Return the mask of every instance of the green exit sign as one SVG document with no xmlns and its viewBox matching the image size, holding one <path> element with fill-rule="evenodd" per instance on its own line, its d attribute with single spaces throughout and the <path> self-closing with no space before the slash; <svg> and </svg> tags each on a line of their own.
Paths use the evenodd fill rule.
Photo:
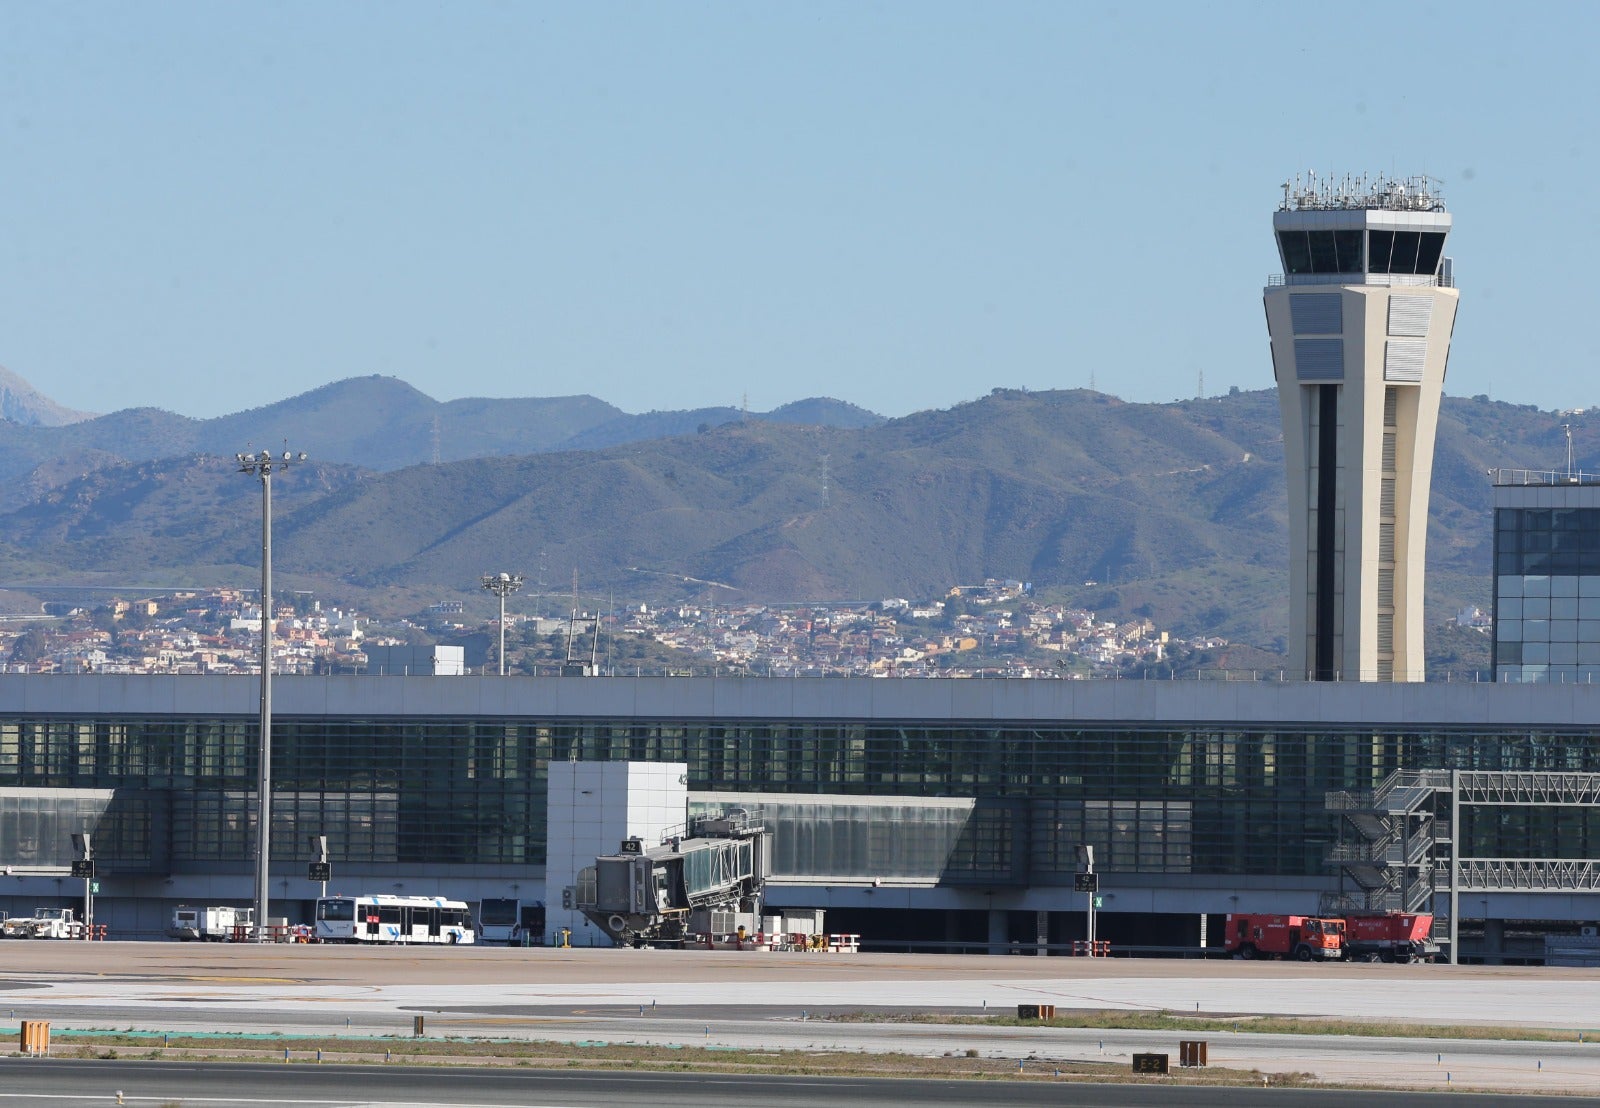
<svg viewBox="0 0 1600 1108">
<path fill-rule="evenodd" d="M 97 880 L 90 882 L 90 892 L 93 896 L 99 894 L 100 890 L 100 884 Z"/>
</svg>

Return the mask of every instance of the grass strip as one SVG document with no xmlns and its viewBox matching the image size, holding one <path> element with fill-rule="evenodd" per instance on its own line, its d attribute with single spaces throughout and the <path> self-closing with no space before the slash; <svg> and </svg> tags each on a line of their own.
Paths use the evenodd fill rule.
<svg viewBox="0 0 1600 1108">
<path fill-rule="evenodd" d="M 1259 1071 L 1217 1067 L 1182 1070 L 1175 1066 L 1168 1076 L 1134 1075 L 1126 1063 L 1097 1063 L 1039 1058 L 982 1057 L 976 1048 L 936 1057 L 901 1054 L 834 1051 L 779 1051 L 718 1046 L 653 1045 L 607 1042 L 590 1045 L 534 1040 L 371 1038 L 96 1031 L 53 1032 L 52 1057 L 164 1061 L 279 1061 L 296 1064 L 336 1064 L 459 1065 L 522 1066 L 594 1070 L 725 1073 L 854 1077 L 914 1077 L 973 1080 L 1086 1081 L 1096 1083 L 1151 1083 L 1184 1085 L 1321 1087 L 1313 1075 L 1301 1073 L 1265 1075 Z"/>
<path fill-rule="evenodd" d="M 1448 1025 L 1398 1021 L 1356 1021 L 1317 1017 L 1269 1016 L 1198 1016 L 1169 1011 L 1084 1010 L 1061 1014 L 1051 1019 L 1024 1019 L 1007 1015 L 980 1016 L 943 1013 L 889 1013 L 866 1011 L 813 1015 L 813 1019 L 850 1023 L 895 1023 L 1079 1029 L 1171 1031 L 1183 1033 L 1206 1031 L 1229 1033 L 1491 1040 L 1596 1043 L 1600 1038 L 1598 1030 L 1457 1024 Z"/>
</svg>

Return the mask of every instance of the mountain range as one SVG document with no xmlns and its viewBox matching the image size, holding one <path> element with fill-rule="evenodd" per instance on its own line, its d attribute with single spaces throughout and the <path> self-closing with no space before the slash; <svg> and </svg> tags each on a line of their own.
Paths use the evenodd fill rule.
<svg viewBox="0 0 1600 1108">
<path fill-rule="evenodd" d="M 307 450 L 310 460 L 274 476 L 274 568 L 280 584 L 381 614 L 407 614 L 440 599 L 462 599 L 488 612 L 478 575 L 503 569 L 525 575 L 529 592 L 570 597 L 575 574 L 580 606 L 613 597 L 619 602 L 727 604 L 942 595 L 951 585 L 998 577 L 1030 581 L 1041 594 L 1117 615 L 1142 614 L 1179 633 L 1216 633 L 1272 649 L 1285 633 L 1286 517 L 1282 445 L 1275 394 L 1259 390 L 1165 404 L 1134 404 L 1088 390 L 1033 392 L 1001 389 L 970 403 L 889 420 L 836 400 L 815 399 L 758 414 L 723 408 L 630 415 L 592 397 L 437 402 L 394 378 L 358 378 L 339 382 L 258 410 L 202 421 L 142 408 L 55 425 L 0 420 L 0 581 L 40 586 L 9 597 L 14 608 L 32 603 L 52 585 L 254 584 L 259 568 L 260 493 L 231 460 L 246 444 Z M 1551 468 L 1564 457 L 1563 421 L 1586 443 L 1587 413 L 1554 413 L 1478 398 L 1446 398 L 1439 423 L 1429 541 L 1428 618 L 1439 622 L 1465 604 L 1488 605 L 1491 532 L 1489 467 Z"/>
</svg>

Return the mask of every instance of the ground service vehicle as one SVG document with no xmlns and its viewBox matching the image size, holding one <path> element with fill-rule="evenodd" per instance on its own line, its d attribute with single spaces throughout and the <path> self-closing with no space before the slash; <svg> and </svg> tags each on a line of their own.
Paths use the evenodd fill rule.
<svg viewBox="0 0 1600 1108">
<path fill-rule="evenodd" d="M 1430 960 L 1437 954 L 1437 947 L 1432 938 L 1433 916 L 1428 914 L 1380 913 L 1365 915 L 1346 915 L 1343 919 L 1345 926 L 1344 946 L 1346 959 L 1403 963 Z"/>
<path fill-rule="evenodd" d="M 32 917 L 11 917 L 5 920 L 1 934 L 7 938 L 62 939 L 78 939 L 84 936 L 83 924 L 76 920 L 74 910 L 70 908 L 36 908 Z"/>
<path fill-rule="evenodd" d="M 174 910 L 173 918 L 168 930 L 169 935 L 182 941 L 192 941 L 199 940 L 217 942 L 227 941 L 234 936 L 236 927 L 250 928 L 253 924 L 253 909 L 228 906 L 209 906 L 201 907 L 181 906 Z"/>
<path fill-rule="evenodd" d="M 544 928 L 544 908 L 542 902 L 531 902 L 513 898 L 485 898 L 479 903 L 476 921 L 480 942 L 521 945 L 525 942 L 542 944 Z"/>
<path fill-rule="evenodd" d="M 390 944 L 471 944 L 475 940 L 470 911 L 465 902 L 436 897 L 367 894 L 354 896 L 330 896 L 317 899 L 315 940 L 323 942 Z"/>
<path fill-rule="evenodd" d="M 1345 922 L 1341 919 L 1269 914 L 1229 914 L 1226 918 L 1226 951 L 1244 959 L 1265 958 L 1292 958 L 1303 961 L 1341 959 L 1344 953 Z"/>
</svg>

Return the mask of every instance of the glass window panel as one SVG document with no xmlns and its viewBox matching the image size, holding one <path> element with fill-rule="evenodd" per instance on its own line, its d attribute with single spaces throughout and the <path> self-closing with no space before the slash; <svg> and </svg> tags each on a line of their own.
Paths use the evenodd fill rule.
<svg viewBox="0 0 1600 1108">
<path fill-rule="evenodd" d="M 1550 596 L 1555 597 L 1576 597 L 1578 593 L 1578 577 L 1571 575 L 1561 575 L 1550 578 Z"/>
<path fill-rule="evenodd" d="M 1341 230 L 1333 232 L 1339 272 L 1350 273 L 1364 272 L 1364 263 L 1362 247 L 1364 234 L 1359 230 Z"/>
<path fill-rule="evenodd" d="M 1339 272 L 1337 257 L 1334 241 L 1334 231 L 1313 231 L 1308 233 L 1311 255 L 1311 272 L 1321 274 Z"/>
<path fill-rule="evenodd" d="M 1545 641 L 1525 641 L 1522 646 L 1523 663 L 1536 663 L 1540 664 L 1547 663 L 1549 659 L 1549 643 Z"/>
<path fill-rule="evenodd" d="M 1523 624 L 1523 641 L 1528 642 L 1548 642 L 1550 638 L 1550 626 L 1548 620 L 1540 620 L 1524 619 Z"/>
<path fill-rule="evenodd" d="M 1285 231 L 1278 234 L 1286 273 L 1293 274 L 1304 274 L 1312 272 L 1310 249 L 1305 231 Z"/>
<path fill-rule="evenodd" d="M 1574 596 L 1553 596 L 1549 602 L 1550 608 L 1549 613 L 1551 618 L 1562 620 L 1573 620 L 1578 618 L 1578 599 Z"/>
<path fill-rule="evenodd" d="M 1574 619 L 1551 619 L 1550 624 L 1550 641 L 1555 642 L 1575 642 L 1577 638 L 1577 630 L 1578 622 Z"/>
<path fill-rule="evenodd" d="M 1551 613 L 1551 600 L 1546 596 L 1530 596 L 1523 599 L 1523 618 L 1543 620 L 1549 618 Z"/>
<path fill-rule="evenodd" d="M 1523 636 L 1523 628 L 1521 619 L 1502 619 L 1496 623 L 1496 639 L 1501 642 L 1520 642 Z"/>
<path fill-rule="evenodd" d="M 1523 576 L 1523 595 L 1526 597 L 1550 595 L 1549 582 L 1549 577 L 1544 575 L 1529 574 Z"/>
<path fill-rule="evenodd" d="M 1394 238 L 1394 231 L 1373 230 L 1368 233 L 1369 243 L 1369 272 L 1377 274 L 1388 274 Z"/>
<path fill-rule="evenodd" d="M 1577 644 L 1573 642 L 1552 642 L 1550 646 L 1550 660 L 1553 665 L 1574 666 L 1577 661 Z"/>
<path fill-rule="evenodd" d="M 1415 272 L 1422 274 L 1433 274 L 1437 271 L 1446 236 L 1443 232 L 1422 232 L 1420 238 Z"/>
<path fill-rule="evenodd" d="M 1416 265 L 1420 236 L 1420 232 L 1408 231 L 1396 231 L 1389 272 L 1397 274 L 1413 274 L 1418 272 Z"/>
<path fill-rule="evenodd" d="M 1519 620 L 1523 617 L 1523 603 L 1520 597 L 1513 598 L 1501 597 L 1496 617 L 1498 621 Z"/>
</svg>

